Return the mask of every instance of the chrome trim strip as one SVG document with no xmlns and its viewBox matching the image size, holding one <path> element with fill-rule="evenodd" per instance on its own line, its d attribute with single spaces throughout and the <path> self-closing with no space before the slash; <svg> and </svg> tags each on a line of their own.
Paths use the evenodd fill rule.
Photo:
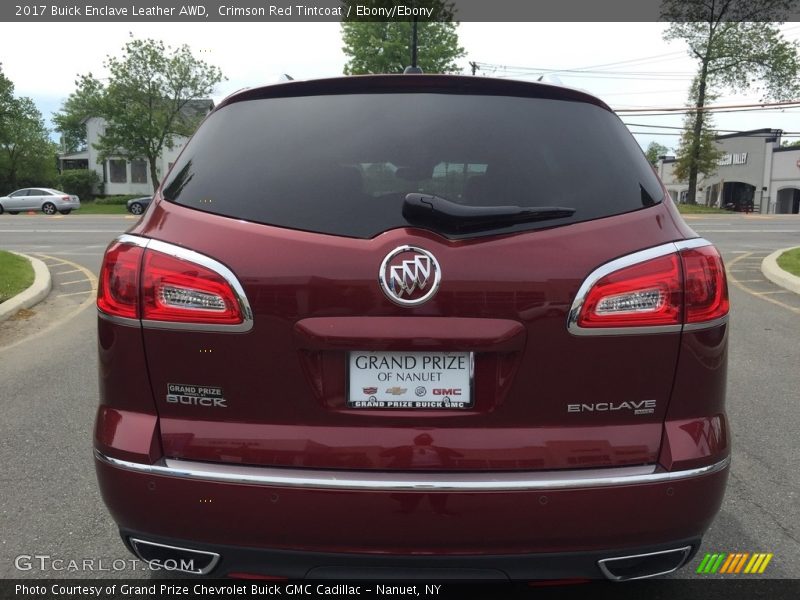
<svg viewBox="0 0 800 600">
<path fill-rule="evenodd" d="M 95 459 L 112 466 L 141 473 L 196 480 L 284 487 L 347 490 L 430 491 L 515 491 L 592 488 L 638 484 L 664 483 L 712 474 L 728 468 L 730 457 L 708 466 L 673 472 L 655 472 L 655 465 L 566 471 L 467 473 L 429 473 L 345 471 L 241 466 L 166 459 L 152 465 L 111 458 L 95 450 Z"/>
<path fill-rule="evenodd" d="M 117 316 L 108 314 L 104 312 L 98 308 L 97 311 L 98 317 L 102 319 L 118 325 L 133 327 L 139 328 L 141 324 L 140 320 L 131 318 Z"/>
<path fill-rule="evenodd" d="M 244 321 L 239 324 L 216 324 L 180 323 L 142 319 L 140 322 L 143 327 L 151 329 L 214 332 L 246 332 L 251 330 L 253 326 L 253 313 L 243 288 L 235 274 L 227 267 L 215 259 L 191 250 L 162 241 L 124 233 L 114 240 L 121 243 L 133 244 L 146 249 L 151 249 L 204 267 L 214 272 L 223 278 L 231 287 L 236 297 Z"/>
<path fill-rule="evenodd" d="M 116 242 L 129 244 L 138 246 L 144 248 L 146 248 L 151 240 L 140 236 L 129 234 L 122 234 L 115 239 L 112 243 Z"/>
<path fill-rule="evenodd" d="M 678 251 L 682 250 L 691 249 L 712 245 L 710 241 L 704 238 L 699 237 L 685 240 L 677 241 L 674 243 Z"/>
<path fill-rule="evenodd" d="M 138 544 L 147 545 L 201 555 L 207 555 L 211 557 L 210 563 L 202 569 L 197 569 L 193 570 L 177 568 L 166 568 L 162 562 L 159 566 L 166 571 L 188 573 L 198 575 L 204 575 L 210 573 L 220 560 L 220 556 L 218 553 L 198 550 L 168 545 L 154 542 L 137 538 L 130 537 L 129 540 L 137 555 L 140 559 L 149 564 L 151 562 L 142 556 Z"/>
<path fill-rule="evenodd" d="M 636 580 L 650 578 L 668 574 L 674 572 L 682 566 L 685 562 L 692 549 L 691 545 L 679 548 L 656 552 L 604 559 L 598 560 L 598 566 L 606 578 L 612 581 L 619 582 Z M 670 553 L 682 553 L 679 562 L 674 568 L 665 571 L 634 577 L 627 577 L 614 575 L 605 563 L 619 560 L 634 559 L 661 555 Z"/>
<path fill-rule="evenodd" d="M 571 325 L 570 333 L 577 336 L 608 336 L 631 335 L 642 335 L 672 333 L 680 333 L 682 329 L 682 325 L 678 324 L 658 326 L 644 326 L 591 328 L 585 328 L 578 326 L 576 322 L 575 325 Z"/>
<path fill-rule="evenodd" d="M 729 313 L 721 317 L 714 320 L 704 322 L 694 323 L 690 323 L 683 326 L 683 331 L 686 332 L 698 331 L 712 328 L 728 323 L 729 319 Z"/>
<path fill-rule="evenodd" d="M 709 241 L 703 238 L 693 238 L 693 239 L 671 242 L 640 251 L 618 258 L 598 267 L 588 275 L 580 287 L 568 313 L 567 322 L 567 328 L 570 333 L 577 336 L 606 336 L 629 335 L 644 335 L 666 333 L 675 333 L 683 330 L 684 326 L 679 324 L 673 325 L 655 326 L 603 328 L 583 328 L 578 325 L 579 314 L 589 292 L 595 283 L 607 275 L 624 268 L 684 250 L 711 245 Z M 697 329 L 713 327 L 713 324 L 702 323 Z"/>
</svg>

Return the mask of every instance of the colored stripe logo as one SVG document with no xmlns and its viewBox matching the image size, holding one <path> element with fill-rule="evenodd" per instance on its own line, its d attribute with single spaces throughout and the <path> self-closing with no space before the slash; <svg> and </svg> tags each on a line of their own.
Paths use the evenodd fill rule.
<svg viewBox="0 0 800 600">
<path fill-rule="evenodd" d="M 696 573 L 701 574 L 762 574 L 773 557 L 773 553 L 744 553 L 706 553 L 698 567 Z"/>
</svg>

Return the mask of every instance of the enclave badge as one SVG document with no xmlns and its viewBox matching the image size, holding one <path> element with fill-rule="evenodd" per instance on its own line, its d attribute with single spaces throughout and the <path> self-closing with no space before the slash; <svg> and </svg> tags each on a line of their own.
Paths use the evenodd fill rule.
<svg viewBox="0 0 800 600">
<path fill-rule="evenodd" d="M 422 304 L 431 298 L 437 292 L 441 278 L 441 270 L 437 260 L 431 253 L 421 248 L 412 246 L 402 246 L 395 249 L 385 257 L 380 267 L 379 280 L 382 290 L 391 301 L 402 306 L 414 306 Z"/>
</svg>

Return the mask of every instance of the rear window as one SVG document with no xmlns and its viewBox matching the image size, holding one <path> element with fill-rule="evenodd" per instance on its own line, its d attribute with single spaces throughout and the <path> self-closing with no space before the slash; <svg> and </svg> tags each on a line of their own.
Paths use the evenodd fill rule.
<svg viewBox="0 0 800 600">
<path fill-rule="evenodd" d="M 615 115 L 598 106 L 576 101 L 535 98 L 427 93 L 380 93 L 309 96 L 250 100 L 231 103 L 212 114 L 195 134 L 165 182 L 164 197 L 169 201 L 211 213 L 288 228 L 367 239 L 387 230 L 410 225 L 401 213 L 407 193 L 428 193 L 465 206 L 569 207 L 575 210 L 571 216 L 551 220 L 512 224 L 498 223 L 483 231 L 447 236 L 457 238 L 534 229 L 584 221 L 640 209 L 661 200 L 661 186 L 635 141 Z"/>
</svg>

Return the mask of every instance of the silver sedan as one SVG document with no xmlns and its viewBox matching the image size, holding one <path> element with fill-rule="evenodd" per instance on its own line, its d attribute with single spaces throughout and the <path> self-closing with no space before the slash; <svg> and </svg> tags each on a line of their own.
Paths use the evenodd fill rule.
<svg viewBox="0 0 800 600">
<path fill-rule="evenodd" d="M 7 211 L 11 214 L 17 214 L 22 211 L 39 210 L 48 215 L 53 215 L 57 212 L 61 214 L 68 214 L 73 210 L 80 208 L 80 201 L 78 196 L 65 193 L 61 191 L 49 188 L 25 188 L 16 191 L 6 196 L 0 197 L 0 214 Z"/>
</svg>

